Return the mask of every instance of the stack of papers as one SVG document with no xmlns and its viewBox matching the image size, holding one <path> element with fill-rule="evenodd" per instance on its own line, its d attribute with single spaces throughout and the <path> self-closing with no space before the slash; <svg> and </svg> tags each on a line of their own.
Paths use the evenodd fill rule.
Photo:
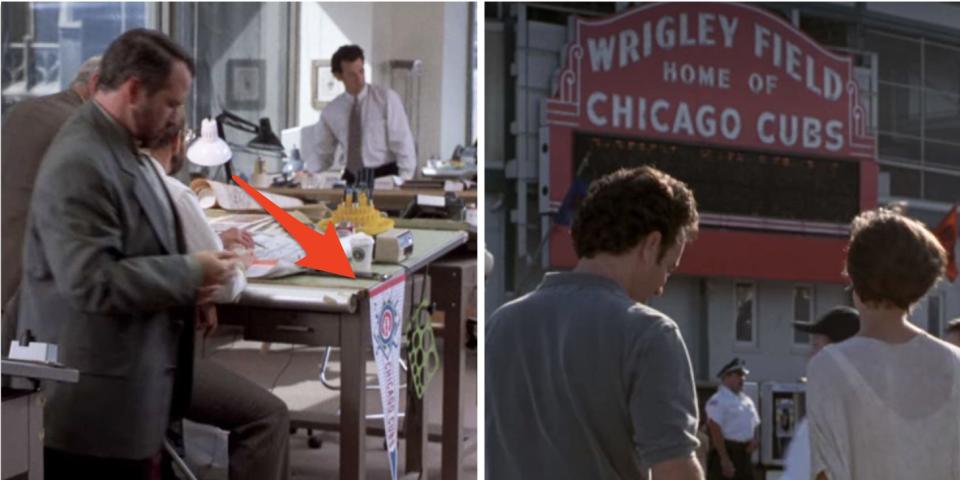
<svg viewBox="0 0 960 480">
<path fill-rule="evenodd" d="M 197 195 L 202 208 L 212 208 L 218 206 L 223 209 L 232 211 L 241 210 L 258 210 L 263 211 L 262 207 L 245 191 L 240 187 L 206 179 L 197 179 L 190 182 L 190 187 Z M 270 200 L 277 205 L 285 209 L 303 206 L 303 201 L 297 198 L 269 193 L 261 192 Z"/>
<path fill-rule="evenodd" d="M 257 214 L 232 214 L 210 219 L 210 223 L 215 232 L 219 234 L 231 228 L 238 228 L 247 231 L 253 237 L 255 244 L 254 255 L 255 259 L 246 272 L 247 278 L 274 278 L 286 276 L 302 272 L 305 268 L 297 266 L 296 262 L 304 257 L 305 253 L 298 243 L 269 215 Z M 302 222 L 312 227 L 312 223 L 306 216 L 299 212 L 291 212 L 293 216 Z"/>
</svg>

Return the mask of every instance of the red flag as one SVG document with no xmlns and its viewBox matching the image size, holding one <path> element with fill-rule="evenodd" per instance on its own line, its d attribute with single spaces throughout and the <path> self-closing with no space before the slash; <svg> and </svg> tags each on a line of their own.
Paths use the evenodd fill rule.
<svg viewBox="0 0 960 480">
<path fill-rule="evenodd" d="M 958 268 L 955 253 L 955 248 L 958 235 L 958 220 L 957 207 L 956 204 L 932 231 L 946 250 L 948 257 L 948 263 L 946 271 L 947 278 L 952 282 L 958 277 Z"/>
</svg>

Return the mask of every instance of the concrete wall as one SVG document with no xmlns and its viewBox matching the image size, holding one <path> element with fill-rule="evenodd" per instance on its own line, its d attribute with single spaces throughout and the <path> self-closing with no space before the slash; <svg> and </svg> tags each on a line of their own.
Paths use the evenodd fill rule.
<svg viewBox="0 0 960 480">
<path fill-rule="evenodd" d="M 701 311 L 702 299 L 700 293 L 700 285 L 701 279 L 696 277 L 677 276 L 670 279 L 662 296 L 653 299 L 649 305 L 673 319 L 678 325 L 688 350 L 695 377 L 699 379 L 709 378 L 709 373 L 703 367 L 703 359 L 708 353 L 704 348 L 701 336 L 701 326 L 703 322 Z"/>
<path fill-rule="evenodd" d="M 473 138 L 466 138 L 466 130 L 471 112 L 467 110 L 467 97 L 471 94 L 469 81 L 470 77 L 469 52 L 472 47 L 470 43 L 469 7 L 468 3 L 445 3 L 443 7 L 443 26 L 441 76 L 442 81 L 439 150 L 439 158 L 448 158 L 458 144 L 470 144 Z"/>
<path fill-rule="evenodd" d="M 940 283 L 932 289 L 924 299 L 921 299 L 910 313 L 910 319 L 912 323 L 936 336 L 940 336 L 947 322 L 954 318 L 960 318 L 960 286 L 956 283 L 951 283 L 943 278 Z M 931 312 L 931 297 L 939 297 L 940 301 L 939 324 L 941 328 L 937 329 L 930 325 L 931 314 L 936 317 L 936 312 Z"/>
<path fill-rule="evenodd" d="M 735 342 L 734 331 L 735 315 L 735 286 L 738 281 L 730 279 L 718 279 L 709 281 L 710 309 L 710 370 L 713 375 L 734 356 L 738 356 L 747 362 L 752 372 L 751 379 L 755 381 L 793 381 L 804 375 L 809 346 L 794 344 L 794 331 L 792 326 L 795 283 L 785 282 L 756 281 L 756 319 L 757 324 L 755 346 L 742 346 Z M 814 284 L 814 305 L 815 317 L 836 305 L 846 303 L 842 286 L 836 285 Z"/>
<path fill-rule="evenodd" d="M 375 9 L 375 25 L 374 47 L 378 52 L 381 63 L 373 68 L 378 74 L 379 84 L 389 85 L 388 71 L 385 62 L 390 59 L 423 60 L 424 70 L 421 80 L 420 117 L 420 131 L 417 139 L 418 155 L 421 161 L 431 157 L 448 158 L 456 145 L 467 142 L 465 135 L 467 121 L 466 98 L 469 78 L 467 49 L 469 45 L 468 5 L 464 3 L 377 3 Z"/>
<path fill-rule="evenodd" d="M 421 162 L 440 153 L 443 97 L 443 50 L 444 4 L 398 3 L 394 4 L 377 4 L 375 13 L 376 31 L 373 48 L 379 52 L 381 62 L 373 68 L 377 75 L 373 80 L 382 85 L 389 86 L 390 82 L 386 61 L 391 59 L 422 60 L 424 70 L 420 82 L 420 131 L 415 139 L 418 157 Z"/>
<path fill-rule="evenodd" d="M 750 380 L 759 382 L 768 381 L 791 382 L 804 375 L 810 346 L 795 344 L 792 323 L 794 319 L 794 286 L 809 285 L 814 289 L 814 319 L 836 305 L 850 304 L 842 285 L 822 284 L 798 284 L 787 282 L 724 279 L 714 278 L 706 279 L 705 297 L 701 295 L 700 284 L 703 278 L 682 276 L 670 279 L 664 295 L 651 301 L 651 306 L 665 313 L 678 323 L 688 348 L 697 378 L 703 380 L 714 380 L 717 371 L 735 356 L 745 359 L 751 372 Z M 750 282 L 756 286 L 756 333 L 754 345 L 743 345 L 735 343 L 735 285 L 740 282 Z M 702 320 L 703 300 L 706 304 L 707 319 Z M 705 331 L 708 336 L 705 342 L 701 336 Z"/>
</svg>

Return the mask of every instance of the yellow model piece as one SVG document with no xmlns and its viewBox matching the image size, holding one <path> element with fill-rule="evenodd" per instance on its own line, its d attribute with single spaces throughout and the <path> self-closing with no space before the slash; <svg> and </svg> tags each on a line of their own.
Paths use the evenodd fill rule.
<svg viewBox="0 0 960 480">
<path fill-rule="evenodd" d="M 334 225 L 346 221 L 354 225 L 356 231 L 361 232 L 374 236 L 394 228 L 394 221 L 388 218 L 374 207 L 373 203 L 368 200 L 366 193 L 359 191 L 357 204 L 353 203 L 349 197 L 339 204 L 329 217 L 319 222 L 320 231 L 326 231 L 327 224 L 332 221 Z"/>
</svg>

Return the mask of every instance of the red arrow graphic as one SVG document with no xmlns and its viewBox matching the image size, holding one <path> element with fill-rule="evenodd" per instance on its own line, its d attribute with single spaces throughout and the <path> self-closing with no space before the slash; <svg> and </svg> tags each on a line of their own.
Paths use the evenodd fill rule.
<svg viewBox="0 0 960 480">
<path fill-rule="evenodd" d="M 304 250 L 307 255 L 296 263 L 300 266 L 351 278 L 356 278 L 337 235 L 332 222 L 328 223 L 325 233 L 322 235 L 305 225 L 272 202 L 266 197 L 237 176 L 233 176 L 233 180 L 242 188 L 282 226 L 288 233 Z"/>
</svg>

